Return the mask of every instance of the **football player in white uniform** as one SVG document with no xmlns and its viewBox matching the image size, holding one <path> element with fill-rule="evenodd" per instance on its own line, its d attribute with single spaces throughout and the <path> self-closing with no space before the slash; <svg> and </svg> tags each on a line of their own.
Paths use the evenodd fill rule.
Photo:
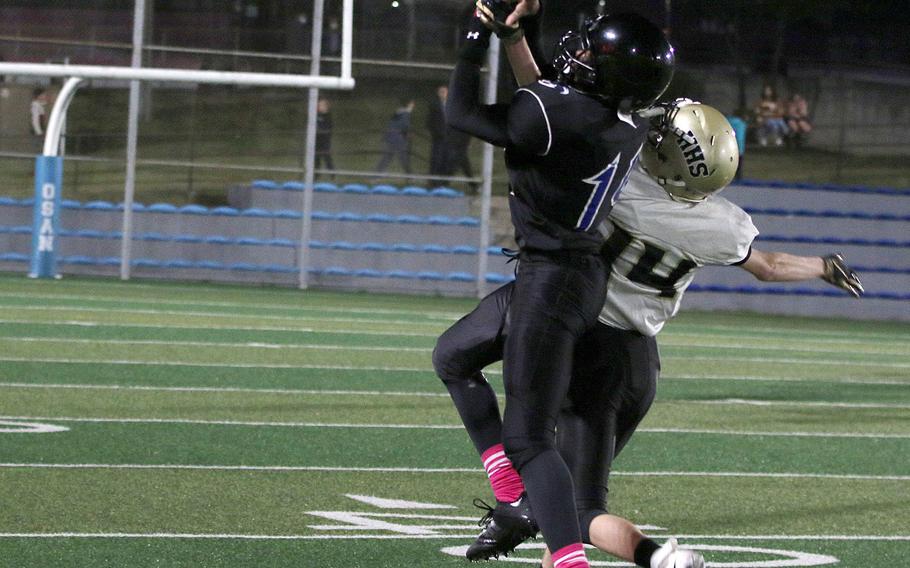
<svg viewBox="0 0 910 568">
<path fill-rule="evenodd" d="M 641 533 L 630 521 L 606 513 L 607 481 L 612 460 L 627 442 L 653 401 L 660 366 L 655 336 L 680 307 L 681 298 L 697 268 L 707 265 L 737 265 L 764 281 L 793 281 L 820 278 L 858 297 L 863 292 L 861 283 L 839 255 L 808 257 L 756 250 L 751 244 L 758 233 L 745 211 L 715 193 L 730 183 L 736 169 L 738 150 L 729 122 L 714 108 L 689 101 L 678 101 L 660 111 L 642 153 L 641 163 L 601 231 L 607 238 L 603 253 L 610 272 L 605 302 L 598 324 L 576 347 L 572 381 L 557 430 L 558 447 L 573 475 L 577 510 L 584 541 L 646 568 L 699 568 L 704 562 L 699 553 L 679 548 L 672 538 L 661 547 Z M 501 357 L 504 336 L 508 334 L 508 308 L 512 285 L 505 285 L 482 300 L 478 307 L 440 337 L 433 355 L 435 371 L 447 386 L 468 431 L 480 454 L 501 422 L 495 394 L 480 371 Z M 484 519 L 484 530 L 466 554 L 473 561 L 506 553 L 536 532 L 533 514 L 519 498 L 519 506 L 498 499 L 505 479 L 509 494 L 521 493 L 520 480 L 504 455 L 482 455 L 498 503 Z M 534 77 L 533 60 L 522 41 L 505 47 L 518 77 Z"/>
</svg>

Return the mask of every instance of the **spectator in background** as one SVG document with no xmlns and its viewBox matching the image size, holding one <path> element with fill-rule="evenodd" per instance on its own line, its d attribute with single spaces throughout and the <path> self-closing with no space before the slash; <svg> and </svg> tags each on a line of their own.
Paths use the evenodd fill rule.
<svg viewBox="0 0 910 568">
<path fill-rule="evenodd" d="M 444 111 L 449 88 L 445 85 L 439 85 L 436 90 L 436 95 L 430 102 L 426 122 L 426 127 L 431 137 L 430 175 L 446 176 L 451 175 L 450 150 L 448 143 L 448 138 L 452 133 L 447 127 Z M 442 185 L 442 180 L 433 180 L 434 185 Z"/>
<path fill-rule="evenodd" d="M 286 46 L 287 52 L 293 54 L 309 54 L 311 47 L 311 37 L 312 25 L 306 12 L 301 11 L 290 20 L 287 27 Z"/>
<path fill-rule="evenodd" d="M 409 97 L 402 97 L 399 106 L 389 121 L 384 134 L 384 149 L 383 154 L 376 166 L 376 171 L 385 172 L 393 157 L 397 157 L 405 173 L 411 174 L 410 161 L 410 142 L 409 138 L 411 122 L 411 117 L 415 104 L 414 100 Z"/>
<path fill-rule="evenodd" d="M 768 144 L 769 137 L 772 137 L 776 146 L 782 146 L 788 130 L 784 117 L 784 108 L 775 91 L 774 86 L 766 84 L 763 88 L 761 98 L 754 108 L 758 133 L 759 144 L 764 147 Z"/>
<path fill-rule="evenodd" d="M 748 113 L 745 109 L 739 109 L 734 113 L 726 117 L 734 131 L 739 151 L 739 160 L 737 169 L 734 177 L 734 181 L 738 181 L 742 179 L 743 171 L 743 158 L 746 144 L 747 128 L 747 124 L 743 117 Z"/>
<path fill-rule="evenodd" d="M 787 102 L 785 113 L 786 123 L 789 130 L 788 141 L 795 146 L 800 146 L 807 135 L 811 132 L 813 128 L 808 115 L 808 103 L 799 93 L 793 93 Z"/>
<path fill-rule="evenodd" d="M 328 21 L 328 28 L 324 36 L 323 46 L 325 51 L 324 55 L 331 56 L 337 56 L 341 54 L 342 41 L 342 37 L 339 18 L 336 16 L 331 16 Z"/>
<path fill-rule="evenodd" d="M 42 88 L 37 88 L 33 90 L 33 95 L 30 106 L 30 128 L 33 135 L 37 137 L 43 137 L 47 126 L 47 113 L 48 95 L 46 89 Z"/>
<path fill-rule="evenodd" d="M 315 168 L 320 168 L 324 162 L 327 169 L 331 170 L 335 169 L 331 153 L 331 141 L 333 125 L 329 100 L 324 98 L 319 98 L 317 105 L 316 131 L 315 150 Z"/>
</svg>

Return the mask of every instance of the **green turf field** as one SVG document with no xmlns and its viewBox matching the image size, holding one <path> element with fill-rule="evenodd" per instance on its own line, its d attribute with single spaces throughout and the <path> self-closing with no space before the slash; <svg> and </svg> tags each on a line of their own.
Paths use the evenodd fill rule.
<svg viewBox="0 0 910 568">
<path fill-rule="evenodd" d="M 266 288 L 122 282 L 71 278 L 40 282 L 7 273 L 0 282 L 0 567 L 79 567 L 136 566 L 366 568 L 467 566 L 459 551 L 475 537 L 480 512 L 471 505 L 473 497 L 491 498 L 484 474 L 443 387 L 431 370 L 430 355 L 436 336 L 475 303 L 469 300 L 351 294 Z M 910 330 L 907 325 L 685 312 L 662 333 L 663 375 L 654 409 L 616 463 L 611 486 L 612 510 L 644 526 L 657 538 L 676 534 L 684 544 L 703 550 L 710 566 L 732 568 L 825 566 L 879 568 L 907 566 L 910 551 Z M 535 566 L 541 540 L 511 558 Z M 595 552 L 596 566 L 625 565 Z M 488 374 L 501 393 L 499 366 Z"/>
</svg>

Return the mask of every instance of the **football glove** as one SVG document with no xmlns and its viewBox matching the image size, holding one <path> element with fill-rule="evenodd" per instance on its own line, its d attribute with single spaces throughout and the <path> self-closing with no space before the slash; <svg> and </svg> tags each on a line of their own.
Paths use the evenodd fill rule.
<svg viewBox="0 0 910 568">
<path fill-rule="evenodd" d="M 506 24 L 507 19 L 514 9 L 518 0 L 476 0 L 475 5 L 477 17 L 483 22 L 485 26 L 498 36 L 504 43 L 509 44 L 515 43 L 521 40 L 524 35 L 523 30 L 517 22 L 511 26 Z"/>
<path fill-rule="evenodd" d="M 864 293 L 864 289 L 858 275 L 846 264 L 842 255 L 838 254 L 832 254 L 827 256 L 822 257 L 824 262 L 824 272 L 822 279 L 830 284 L 847 291 L 857 299 Z"/>
</svg>

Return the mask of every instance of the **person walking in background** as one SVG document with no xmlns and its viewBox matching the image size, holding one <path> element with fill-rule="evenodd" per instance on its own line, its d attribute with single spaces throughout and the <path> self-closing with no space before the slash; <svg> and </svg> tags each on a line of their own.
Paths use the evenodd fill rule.
<svg viewBox="0 0 910 568">
<path fill-rule="evenodd" d="M 788 131 L 784 118 L 784 112 L 783 105 L 779 99 L 773 86 L 767 84 L 763 87 L 761 98 L 754 108 L 758 128 L 759 144 L 763 147 L 767 146 L 769 137 L 773 137 L 775 146 L 783 146 L 784 138 Z"/>
<path fill-rule="evenodd" d="M 447 176 L 451 174 L 449 138 L 453 132 L 447 128 L 445 113 L 445 106 L 448 95 L 448 85 L 439 85 L 436 90 L 436 95 L 430 102 L 426 123 L 426 127 L 431 137 L 430 175 Z M 442 180 L 433 180 L 434 185 L 442 185 Z"/>
<path fill-rule="evenodd" d="M 384 143 L 384 152 L 375 168 L 378 172 L 385 172 L 393 157 L 397 157 L 405 173 L 411 174 L 410 161 L 410 142 L 409 138 L 412 114 L 415 104 L 414 100 L 409 97 L 402 97 L 398 108 L 392 116 L 386 128 L 383 139 Z"/>
<path fill-rule="evenodd" d="M 804 97 L 797 93 L 793 93 L 787 102 L 785 112 L 785 117 L 789 133 L 787 140 L 795 146 L 800 146 L 804 141 L 806 136 L 812 131 L 813 127 L 809 119 L 808 104 Z"/>
<path fill-rule="evenodd" d="M 37 88 L 33 90 L 33 95 L 30 107 L 30 125 L 31 133 L 36 136 L 44 136 L 47 122 L 47 106 L 48 100 L 47 91 L 42 88 Z"/>
<path fill-rule="evenodd" d="M 319 98 L 317 105 L 315 163 L 317 169 L 321 167 L 324 162 L 326 169 L 333 170 L 335 169 L 331 153 L 331 141 L 333 125 L 329 100 L 324 98 Z"/>
</svg>

